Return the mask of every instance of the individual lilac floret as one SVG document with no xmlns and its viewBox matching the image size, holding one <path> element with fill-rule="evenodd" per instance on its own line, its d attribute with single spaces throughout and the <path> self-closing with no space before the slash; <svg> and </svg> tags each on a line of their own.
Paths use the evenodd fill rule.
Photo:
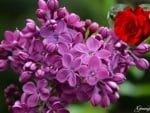
<svg viewBox="0 0 150 113">
<path fill-rule="evenodd" d="M 70 112 L 66 109 L 65 108 L 61 102 L 57 100 L 53 101 L 48 102 L 51 104 L 48 106 L 48 110 L 46 110 L 46 113 L 68 113 Z"/>
<path fill-rule="evenodd" d="M 62 59 L 62 61 L 64 68 L 63 68 L 57 73 L 56 77 L 59 82 L 63 83 L 67 81 L 68 81 L 69 85 L 73 87 L 76 86 L 76 81 L 78 74 L 77 72 L 76 74 L 76 72 L 80 66 L 81 62 L 81 59 L 79 58 L 75 58 L 75 60 L 71 54 L 65 54 Z"/>
<path fill-rule="evenodd" d="M 72 39 L 72 37 L 70 37 L 70 34 L 67 29 L 66 23 L 63 21 L 59 21 L 61 22 L 56 23 L 54 19 L 54 23 L 51 23 L 47 25 L 42 27 L 40 32 L 41 36 L 45 38 L 44 40 L 44 44 L 52 43 L 56 44 L 60 42 L 63 43 L 71 43 Z"/>
<path fill-rule="evenodd" d="M 49 54 L 45 57 L 45 61 L 44 59 L 45 63 L 45 65 L 43 65 L 43 67 L 45 71 L 45 72 L 50 73 L 53 75 L 57 74 L 57 73 L 62 66 L 61 56 L 57 55 L 53 55 Z"/>
<path fill-rule="evenodd" d="M 50 92 L 48 88 L 47 89 L 48 84 L 47 80 L 43 79 L 44 80 L 38 80 L 37 82 L 37 86 L 34 86 L 36 85 L 32 82 L 28 82 L 23 86 L 23 90 L 26 95 L 28 96 L 27 99 L 28 100 L 25 100 L 27 104 L 27 106 L 34 107 L 38 105 L 39 100 L 46 101 L 48 99 Z"/>
<path fill-rule="evenodd" d="M 98 81 L 103 80 L 109 78 L 109 73 L 106 67 L 104 67 L 100 61 L 101 60 L 97 58 L 99 57 L 94 56 L 92 57 L 91 57 L 87 66 L 86 65 L 82 65 L 79 69 L 79 72 L 81 76 L 86 78 L 88 84 L 92 85 L 96 85 Z"/>
<path fill-rule="evenodd" d="M 86 44 L 80 43 L 74 46 L 73 51 L 78 52 L 79 55 L 81 55 L 82 62 L 86 64 L 87 64 L 90 58 L 94 55 L 98 55 L 99 49 L 102 45 L 104 43 L 100 41 L 99 41 L 96 39 L 92 37 L 91 37 L 87 39 Z"/>
<path fill-rule="evenodd" d="M 14 105 L 13 104 L 12 109 L 13 113 L 26 113 L 24 112 L 29 113 L 36 113 L 36 111 L 35 111 L 31 108 L 27 107 L 25 103 L 21 103 L 20 101 L 16 101 Z"/>
</svg>

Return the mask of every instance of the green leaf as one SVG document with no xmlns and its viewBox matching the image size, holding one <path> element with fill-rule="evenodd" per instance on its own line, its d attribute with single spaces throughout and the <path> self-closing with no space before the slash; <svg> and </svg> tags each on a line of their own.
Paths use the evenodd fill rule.
<svg viewBox="0 0 150 113">
<path fill-rule="evenodd" d="M 141 7 L 146 11 L 150 11 L 150 4 L 140 4 L 139 6 Z"/>
<path fill-rule="evenodd" d="M 149 83 L 138 84 L 134 84 L 128 81 L 127 80 L 124 84 L 120 85 L 120 91 L 121 95 L 123 95 L 133 97 L 140 97 L 149 96 L 150 94 L 150 89 L 149 91 L 150 85 Z"/>
<path fill-rule="evenodd" d="M 128 6 L 124 4 L 117 4 L 112 7 L 111 8 L 108 12 L 107 16 L 108 22 L 111 28 L 113 28 L 114 23 L 114 19 L 116 15 L 119 11 L 122 11 Z"/>
</svg>

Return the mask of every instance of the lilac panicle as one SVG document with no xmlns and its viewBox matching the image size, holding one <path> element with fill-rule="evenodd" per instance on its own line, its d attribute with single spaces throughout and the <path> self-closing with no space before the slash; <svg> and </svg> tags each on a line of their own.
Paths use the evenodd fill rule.
<svg viewBox="0 0 150 113">
<path fill-rule="evenodd" d="M 150 45 L 144 42 L 136 47 L 134 48 L 129 47 L 126 43 L 120 41 L 114 33 L 113 30 L 107 27 L 100 26 L 97 22 L 93 22 L 89 19 L 82 21 L 79 15 L 68 11 L 66 7 L 59 7 L 59 0 L 38 0 L 38 8 L 36 12 L 37 19 L 40 23 L 39 27 L 33 19 L 26 19 L 26 26 L 20 30 L 10 31 L 6 31 L 4 35 L 5 39 L 0 42 L 0 71 L 4 71 L 10 67 L 18 74 L 19 82 L 23 83 L 21 96 L 18 95 L 18 90 L 12 88 L 15 94 L 11 94 L 9 88 L 5 89 L 6 101 L 10 109 L 14 113 L 35 113 L 39 112 L 46 113 L 69 113 L 67 106 L 77 101 L 84 102 L 90 101 L 93 106 L 99 106 L 106 107 L 115 102 L 119 99 L 119 85 L 125 82 L 126 78 L 126 73 L 131 66 L 134 66 L 141 70 L 149 69 L 149 62 L 145 58 L 141 58 L 142 55 L 150 51 Z M 15 100 L 11 98 L 9 98 L 14 96 L 18 96 Z"/>
</svg>

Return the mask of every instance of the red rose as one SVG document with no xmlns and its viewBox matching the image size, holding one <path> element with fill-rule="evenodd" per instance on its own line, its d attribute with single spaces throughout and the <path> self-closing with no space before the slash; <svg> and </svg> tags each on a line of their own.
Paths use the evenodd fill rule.
<svg viewBox="0 0 150 113">
<path fill-rule="evenodd" d="M 118 37 L 123 41 L 131 45 L 137 45 L 139 44 L 147 38 L 150 34 L 150 12 L 148 11 L 144 11 L 141 7 L 137 7 L 134 11 L 130 8 L 129 7 L 127 8 L 123 11 L 118 12 L 115 18 L 114 29 L 115 32 Z"/>
</svg>

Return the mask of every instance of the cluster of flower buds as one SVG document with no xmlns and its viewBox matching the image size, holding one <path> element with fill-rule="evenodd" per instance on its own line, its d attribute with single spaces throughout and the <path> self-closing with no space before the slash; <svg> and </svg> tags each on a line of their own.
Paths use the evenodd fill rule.
<svg viewBox="0 0 150 113">
<path fill-rule="evenodd" d="M 11 106 L 12 113 L 69 113 L 66 107 L 71 104 L 77 101 L 84 102 L 90 101 L 93 106 L 99 106 L 106 107 L 112 103 L 115 103 L 119 97 L 119 84 L 123 83 L 126 79 L 125 74 L 131 66 L 135 66 L 138 68 L 143 70 L 148 68 L 149 64 L 147 60 L 137 56 L 150 51 L 149 45 L 142 43 L 134 49 L 132 49 L 125 43 L 119 40 L 117 36 L 114 34 L 113 30 L 106 27 L 100 27 L 97 22 L 93 22 L 89 19 L 81 21 L 79 16 L 74 13 L 69 13 L 65 7 L 59 9 L 59 4 L 58 0 L 47 0 L 49 1 L 39 0 L 38 3 L 38 8 L 36 12 L 37 18 L 41 25 L 39 28 L 34 21 L 30 19 L 26 19 L 26 26 L 22 30 L 8 31 L 5 32 L 5 38 L 0 45 L 0 71 L 4 71 L 10 66 L 19 76 L 18 80 L 23 84 L 22 89 L 22 93 L 19 99 L 14 102 Z"/>
</svg>

